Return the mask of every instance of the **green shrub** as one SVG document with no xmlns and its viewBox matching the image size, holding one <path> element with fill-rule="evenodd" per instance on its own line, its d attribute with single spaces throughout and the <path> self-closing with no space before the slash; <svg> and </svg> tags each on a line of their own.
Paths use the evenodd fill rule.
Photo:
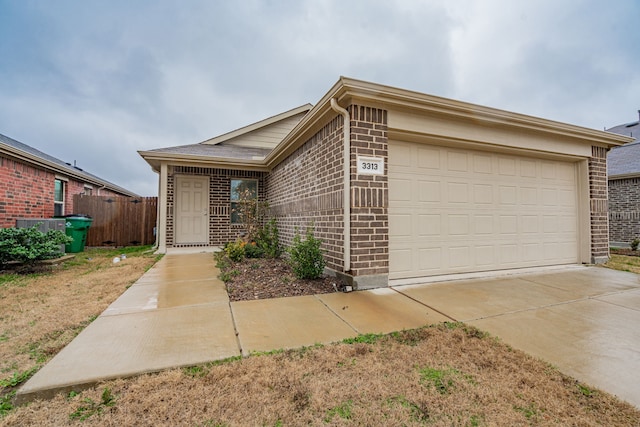
<svg viewBox="0 0 640 427">
<path fill-rule="evenodd" d="M 297 230 L 291 246 L 287 250 L 290 256 L 289 262 L 296 276 L 300 279 L 316 279 L 320 277 L 324 270 L 326 263 L 323 257 L 321 246 L 322 241 L 314 237 L 313 230 L 310 226 L 307 230 L 305 240 L 302 240 Z"/>
<path fill-rule="evenodd" d="M 227 243 L 224 248 L 224 251 L 231 261 L 238 262 L 245 258 L 245 247 L 246 243 L 240 239 L 236 241 Z"/>
<path fill-rule="evenodd" d="M 260 258 L 264 256 L 264 252 L 262 248 L 258 246 L 256 242 L 252 242 L 250 243 L 249 243 L 244 246 L 245 256 L 247 258 Z"/>
<path fill-rule="evenodd" d="M 639 245 L 640 245 L 640 239 L 636 238 L 630 244 L 632 250 L 635 251 L 637 250 Z"/>
<path fill-rule="evenodd" d="M 59 257 L 62 253 L 60 250 L 60 245 L 72 242 L 72 238 L 67 236 L 62 232 L 58 230 L 50 230 L 45 233 L 38 230 L 38 225 L 28 228 L 8 228 L 0 229 L 0 268 L 5 266 L 8 262 L 16 262 L 28 264 L 40 260 L 51 259 Z"/>
<path fill-rule="evenodd" d="M 259 248 L 261 248 L 265 256 L 269 258 L 279 258 L 282 254 L 282 248 L 279 241 L 279 235 L 276 220 L 272 217 L 264 226 L 260 228 L 257 234 L 256 242 Z"/>
</svg>

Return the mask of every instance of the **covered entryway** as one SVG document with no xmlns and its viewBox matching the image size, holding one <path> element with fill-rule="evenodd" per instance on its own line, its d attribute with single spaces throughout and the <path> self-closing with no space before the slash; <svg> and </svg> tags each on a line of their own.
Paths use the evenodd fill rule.
<svg viewBox="0 0 640 427">
<path fill-rule="evenodd" d="M 575 263 L 579 262 L 578 222 L 578 163 L 547 158 L 528 157 L 510 153 L 499 153 L 410 142 L 390 141 L 389 146 L 389 247 L 390 280 L 450 274 Z"/>
<path fill-rule="evenodd" d="M 208 244 L 209 238 L 209 177 L 205 176 L 176 176 L 175 189 L 176 198 L 175 217 L 175 243 L 178 245 L 203 245 Z"/>
</svg>

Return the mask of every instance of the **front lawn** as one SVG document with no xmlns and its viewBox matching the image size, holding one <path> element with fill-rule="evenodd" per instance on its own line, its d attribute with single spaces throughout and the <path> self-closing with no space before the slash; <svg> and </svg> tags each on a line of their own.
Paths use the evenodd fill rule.
<svg viewBox="0 0 640 427">
<path fill-rule="evenodd" d="M 106 382 L 88 390 L 12 408 L 10 399 L 0 399 L 0 426 L 78 425 L 265 426 L 309 425 L 470 426 L 518 425 L 640 426 L 640 411 L 610 395 L 564 375 L 548 364 L 513 349 L 481 331 L 460 323 L 445 323 L 386 335 L 365 335 L 339 343 L 287 351 L 276 351 Z M 91 250 L 53 272 L 31 276 L 0 275 L 0 352 L 2 394 L 6 394 L 54 355 L 152 265 L 156 257 L 150 254 L 130 253 L 125 261 L 113 265 L 112 258 L 117 252 Z"/>
</svg>

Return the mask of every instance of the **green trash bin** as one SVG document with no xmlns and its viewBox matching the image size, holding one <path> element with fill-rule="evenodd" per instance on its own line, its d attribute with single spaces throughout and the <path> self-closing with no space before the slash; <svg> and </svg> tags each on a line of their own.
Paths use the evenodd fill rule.
<svg viewBox="0 0 640 427">
<path fill-rule="evenodd" d="M 71 214 L 73 215 L 67 215 L 63 217 L 66 222 L 66 235 L 72 237 L 73 241 L 65 246 L 65 253 L 78 253 L 83 251 L 86 243 L 87 233 L 92 223 L 92 218 L 86 215 Z"/>
</svg>

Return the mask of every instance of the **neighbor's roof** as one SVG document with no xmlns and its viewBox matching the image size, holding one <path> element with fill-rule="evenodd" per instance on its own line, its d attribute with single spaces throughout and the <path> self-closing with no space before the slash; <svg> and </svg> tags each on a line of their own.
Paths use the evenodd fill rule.
<svg viewBox="0 0 640 427">
<path fill-rule="evenodd" d="M 636 121 L 623 124 L 607 129 L 605 131 L 631 137 L 635 139 L 634 141 L 618 147 L 611 149 L 607 157 L 608 174 L 609 178 L 621 179 L 636 176 L 640 176 L 640 121 Z"/>
<path fill-rule="evenodd" d="M 0 134 L 0 153 L 4 153 L 24 161 L 58 173 L 62 175 L 73 177 L 84 182 L 102 187 L 121 194 L 134 197 L 138 197 L 138 195 L 117 185 L 96 176 L 79 168 L 47 154 L 23 143 L 2 134 Z"/>
<path fill-rule="evenodd" d="M 608 174 L 609 178 L 613 178 L 620 179 L 640 175 L 640 140 L 636 140 L 636 141 L 614 148 L 609 152 L 607 158 Z"/>
</svg>

